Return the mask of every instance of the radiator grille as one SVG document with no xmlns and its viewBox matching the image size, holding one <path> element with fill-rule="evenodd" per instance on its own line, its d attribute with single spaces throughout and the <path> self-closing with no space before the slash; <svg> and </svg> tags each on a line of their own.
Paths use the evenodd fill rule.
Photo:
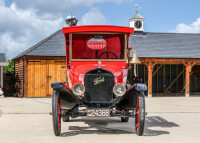
<svg viewBox="0 0 200 143">
<path fill-rule="evenodd" d="M 94 69 L 96 70 L 89 71 L 85 76 L 85 90 L 86 88 L 85 94 L 85 98 L 87 103 L 95 103 L 100 102 L 98 103 L 108 102 L 112 101 L 113 97 L 113 91 L 114 81 L 114 77 L 112 73 L 106 70 L 100 69 Z"/>
</svg>

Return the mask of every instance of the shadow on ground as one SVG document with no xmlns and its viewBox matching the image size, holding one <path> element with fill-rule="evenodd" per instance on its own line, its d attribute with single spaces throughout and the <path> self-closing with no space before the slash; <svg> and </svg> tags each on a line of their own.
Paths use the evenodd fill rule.
<svg viewBox="0 0 200 143">
<path fill-rule="evenodd" d="M 69 122 L 84 122 L 90 127 L 71 126 L 69 126 L 68 132 L 64 132 L 60 135 L 63 137 L 66 137 L 73 136 L 81 134 L 136 134 L 135 131 L 135 119 L 131 119 L 128 123 L 123 122 L 118 118 L 100 119 L 96 119 L 92 120 L 90 119 L 85 118 L 81 119 L 74 119 Z M 159 116 L 147 116 L 146 119 L 145 123 L 145 127 L 143 136 L 156 136 L 166 134 L 171 134 L 167 131 L 161 130 L 157 130 L 149 129 L 153 127 L 170 128 L 174 127 L 178 127 L 180 126 L 175 123 L 171 122 L 169 122 L 165 119 Z M 68 123 L 64 123 L 63 126 L 67 124 Z"/>
</svg>

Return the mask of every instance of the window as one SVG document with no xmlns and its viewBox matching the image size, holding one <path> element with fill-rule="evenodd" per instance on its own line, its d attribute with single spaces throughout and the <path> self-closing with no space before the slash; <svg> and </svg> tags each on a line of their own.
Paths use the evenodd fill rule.
<svg viewBox="0 0 200 143">
<path fill-rule="evenodd" d="M 78 33 L 76 34 L 72 34 L 72 59 L 124 59 L 124 51 L 125 41 L 124 34 L 90 34 Z"/>
</svg>

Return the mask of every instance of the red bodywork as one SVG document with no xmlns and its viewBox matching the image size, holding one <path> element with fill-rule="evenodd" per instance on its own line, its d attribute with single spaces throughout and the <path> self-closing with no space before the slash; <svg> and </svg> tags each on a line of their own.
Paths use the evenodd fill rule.
<svg viewBox="0 0 200 143">
<path fill-rule="evenodd" d="M 99 32 L 103 32 L 105 34 L 110 34 L 117 35 L 120 37 L 116 37 L 110 38 L 106 41 L 112 46 L 110 46 L 112 50 L 116 50 L 114 52 L 119 56 L 120 52 L 116 49 L 121 46 L 118 44 L 117 39 L 119 42 L 119 39 L 124 39 L 122 38 L 124 37 L 119 35 L 127 35 L 127 40 L 126 51 L 128 48 L 128 38 L 130 34 L 134 32 L 133 28 L 117 26 L 76 26 L 72 27 L 69 27 L 63 28 L 63 32 L 65 36 L 66 42 L 66 54 L 67 68 L 67 72 L 68 82 L 66 86 L 67 86 L 71 89 L 74 84 L 77 83 L 83 83 L 84 85 L 84 81 L 85 73 L 86 73 L 91 70 L 99 67 L 99 64 L 97 60 L 93 59 L 92 54 L 92 50 L 91 52 L 80 48 L 84 43 L 86 46 L 86 41 L 82 40 L 78 40 L 85 36 L 84 34 L 85 32 L 87 37 L 89 33 Z M 126 84 L 128 69 L 128 65 L 126 62 L 126 58 L 123 59 L 125 60 L 116 60 L 112 59 L 110 62 L 109 60 L 105 61 L 103 56 L 101 60 L 100 58 L 101 63 L 100 67 L 113 73 L 114 77 L 114 80 L 115 84 L 119 83 Z M 73 46 L 79 47 L 73 51 L 77 50 L 76 53 L 71 52 L 71 58 L 77 58 L 89 53 L 91 59 L 89 60 L 71 60 L 70 57 L 70 45 L 69 47 L 70 39 L 70 33 L 74 34 L 76 36 L 72 36 L 72 40 Z M 100 48 L 100 53 L 110 49 L 101 50 Z M 126 43 L 121 43 L 124 44 Z"/>
</svg>

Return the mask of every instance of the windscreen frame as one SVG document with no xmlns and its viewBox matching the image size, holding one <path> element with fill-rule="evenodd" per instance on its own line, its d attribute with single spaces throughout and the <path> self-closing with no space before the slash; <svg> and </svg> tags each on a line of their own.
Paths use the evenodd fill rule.
<svg viewBox="0 0 200 143">
<path fill-rule="evenodd" d="M 127 61 L 127 56 L 128 40 L 128 35 L 127 33 L 111 32 L 76 32 L 74 33 L 70 33 L 69 36 L 69 62 L 74 61 Z M 105 34 L 120 34 L 124 35 L 124 58 L 122 59 L 73 59 L 72 56 L 72 49 L 73 35 L 75 34 L 100 34 L 98 35 Z"/>
</svg>

